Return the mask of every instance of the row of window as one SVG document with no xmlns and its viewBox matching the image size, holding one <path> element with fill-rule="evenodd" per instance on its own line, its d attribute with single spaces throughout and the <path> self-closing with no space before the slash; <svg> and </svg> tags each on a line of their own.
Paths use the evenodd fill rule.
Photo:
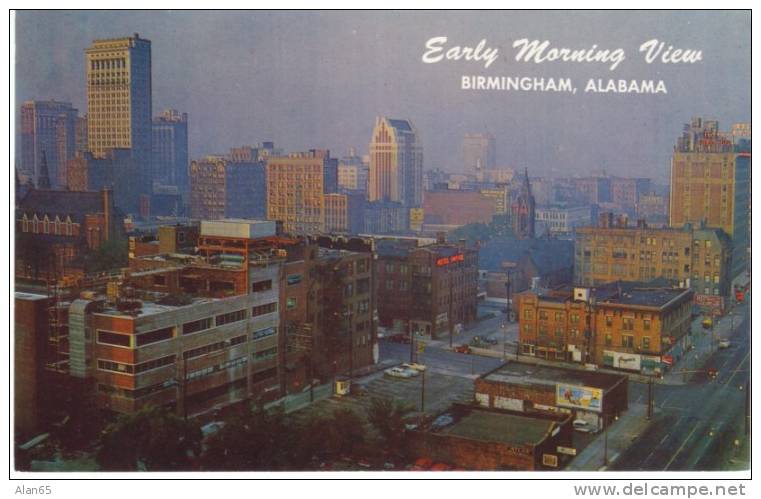
<svg viewBox="0 0 761 499">
<path fill-rule="evenodd" d="M 57 215 L 54 221 L 49 220 L 47 214 L 41 221 L 35 214 L 31 220 L 24 214 L 22 218 L 22 232 L 26 232 L 50 234 L 71 236 L 73 233 L 73 225 L 71 220 L 67 217 L 66 222 L 62 221 Z"/>
<path fill-rule="evenodd" d="M 100 370 L 128 374 L 139 374 L 162 367 L 173 364 L 175 361 L 175 355 L 171 355 L 144 362 L 136 365 L 114 362 L 106 360 L 98 360 L 98 369 Z"/>
<path fill-rule="evenodd" d="M 217 342 L 183 352 L 183 359 L 190 359 L 202 356 L 211 353 L 226 349 L 226 348 L 246 342 L 246 335 L 241 335 L 228 340 Z"/>
<path fill-rule="evenodd" d="M 188 381 L 204 377 L 214 373 L 241 366 L 247 364 L 247 357 L 241 357 L 229 360 L 217 365 L 204 368 L 187 373 L 185 377 Z"/>
</svg>

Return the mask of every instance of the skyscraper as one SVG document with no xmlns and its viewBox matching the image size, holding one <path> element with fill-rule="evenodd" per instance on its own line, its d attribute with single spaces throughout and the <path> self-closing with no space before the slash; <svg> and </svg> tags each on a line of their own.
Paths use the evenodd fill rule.
<svg viewBox="0 0 761 499">
<path fill-rule="evenodd" d="M 77 117 L 78 112 L 70 103 L 51 101 L 27 101 L 21 105 L 21 172 L 33 178 L 36 184 L 39 179 L 41 159 L 44 153 L 47 161 L 48 175 L 52 187 L 65 186 L 66 171 L 65 166 L 67 161 L 75 156 L 76 145 L 75 136 Z"/>
<path fill-rule="evenodd" d="M 731 137 L 720 133 L 718 122 L 694 117 L 689 125 L 685 125 L 684 130 L 675 147 L 671 165 L 670 204 L 670 227 L 681 227 L 688 222 L 696 226 L 704 223 L 706 227 L 723 229 L 733 240 L 732 277 L 739 275 L 746 267 L 749 242 L 750 180 L 751 149 L 749 140 L 738 139 L 734 144 Z"/>
<path fill-rule="evenodd" d="M 490 133 L 484 134 L 466 134 L 463 140 L 462 149 L 465 171 L 465 173 L 477 175 L 485 170 L 490 170 L 495 168 L 496 164 L 496 150 L 495 139 Z"/>
<path fill-rule="evenodd" d="M 422 205 L 423 182 L 422 151 L 415 128 L 409 120 L 391 119 L 384 117 L 377 117 L 370 144 L 370 163 L 368 195 L 370 201 L 387 201 L 400 202 L 407 208 L 418 207 Z"/>
<path fill-rule="evenodd" d="M 188 187 L 188 171 L 189 167 L 188 150 L 188 140 L 187 113 L 181 113 L 172 109 L 164 110 L 161 115 L 153 119 L 152 128 L 152 158 L 153 180 L 166 184 L 178 186 L 182 191 Z"/>
<path fill-rule="evenodd" d="M 152 128 L 151 71 L 151 41 L 140 38 L 137 33 L 130 37 L 114 39 L 96 40 L 85 50 L 86 60 L 88 112 L 88 148 L 95 158 L 102 158 L 110 148 L 130 149 L 132 157 L 139 161 L 144 177 L 150 178 Z"/>
</svg>

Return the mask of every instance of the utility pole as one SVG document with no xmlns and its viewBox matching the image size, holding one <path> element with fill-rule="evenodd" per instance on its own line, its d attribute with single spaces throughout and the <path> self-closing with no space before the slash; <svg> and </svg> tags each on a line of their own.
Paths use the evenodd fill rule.
<svg viewBox="0 0 761 499">
<path fill-rule="evenodd" d="M 608 465 L 608 431 L 609 417 L 607 413 L 604 413 L 603 420 L 605 426 L 604 431 L 604 457 L 603 464 L 606 468 Z"/>
<path fill-rule="evenodd" d="M 411 321 L 408 317 L 407 324 L 407 331 L 409 336 L 410 342 L 410 363 L 414 363 L 414 336 L 411 325 Z"/>
<path fill-rule="evenodd" d="M 424 369 L 421 373 L 421 418 L 425 410 L 425 371 Z"/>
<path fill-rule="evenodd" d="M 453 281 L 452 270 L 449 266 L 447 273 L 449 281 L 449 308 L 448 313 L 449 337 L 449 344 L 450 350 L 453 346 L 453 335 L 454 325 L 452 320 L 453 312 L 452 314 L 453 300 Z M 451 263 L 448 265 L 452 265 Z"/>
<path fill-rule="evenodd" d="M 187 383 L 188 379 L 187 374 L 187 356 L 183 354 L 183 371 L 182 392 L 183 414 L 184 421 L 187 422 L 188 417 L 187 400 Z"/>
<path fill-rule="evenodd" d="M 650 420 L 652 418 L 653 410 L 653 377 L 649 375 L 648 384 L 648 392 L 647 415 L 647 420 Z"/>
</svg>

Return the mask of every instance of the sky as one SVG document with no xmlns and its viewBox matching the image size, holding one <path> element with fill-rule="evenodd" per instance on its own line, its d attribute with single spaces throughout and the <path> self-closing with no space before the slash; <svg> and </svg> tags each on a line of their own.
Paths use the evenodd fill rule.
<svg viewBox="0 0 761 499">
<path fill-rule="evenodd" d="M 751 87 L 750 12 L 512 11 L 503 12 L 445 11 L 441 12 L 107 11 L 23 11 L 15 17 L 15 93 L 16 125 L 21 101 L 51 99 L 69 102 L 86 114 L 84 50 L 93 40 L 137 34 L 152 41 L 153 115 L 168 107 L 189 113 L 190 158 L 225 152 L 231 147 L 271 140 L 288 152 L 324 147 L 340 158 L 352 147 L 366 155 L 376 115 L 410 119 L 418 130 L 423 149 L 425 168 L 461 172 L 463 134 L 489 132 L 496 137 L 498 166 L 528 169 L 531 175 L 567 176 L 606 173 L 615 175 L 646 176 L 665 183 L 672 149 L 684 123 L 696 115 L 719 120 L 722 130 L 737 122 L 750 122 Z M 613 71 L 603 63 L 553 62 L 516 62 L 513 41 L 524 38 L 550 41 L 550 47 L 624 49 L 627 58 Z M 460 89 L 462 75 L 559 78 L 572 78 L 577 94 Z M 445 47 L 475 46 L 483 39 L 500 53 L 497 61 L 485 68 L 483 61 L 449 60 L 428 64 L 422 61 L 429 38 L 447 36 Z M 652 95 L 583 92 L 588 79 L 663 80 L 669 93 Z M 701 50 L 702 60 L 692 64 L 645 63 L 639 45 L 654 38 L 680 49 Z"/>
</svg>

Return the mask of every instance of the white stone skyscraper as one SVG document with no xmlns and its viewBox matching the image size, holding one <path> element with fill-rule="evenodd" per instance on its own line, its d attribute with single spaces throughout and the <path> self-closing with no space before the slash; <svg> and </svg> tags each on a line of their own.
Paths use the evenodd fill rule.
<svg viewBox="0 0 761 499">
<path fill-rule="evenodd" d="M 368 201 L 389 201 L 398 202 L 408 208 L 418 207 L 422 206 L 423 186 L 423 162 L 422 149 L 416 129 L 409 120 L 393 119 L 382 117 L 377 117 L 370 144 L 370 164 L 368 188 Z"/>
</svg>

